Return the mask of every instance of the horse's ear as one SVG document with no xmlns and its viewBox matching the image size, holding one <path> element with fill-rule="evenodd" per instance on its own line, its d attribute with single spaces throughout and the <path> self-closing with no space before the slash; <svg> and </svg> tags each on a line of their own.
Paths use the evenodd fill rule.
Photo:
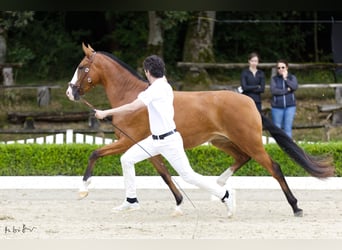
<svg viewBox="0 0 342 250">
<path fill-rule="evenodd" d="M 87 57 L 90 57 L 94 51 L 90 46 L 91 45 L 86 46 L 83 42 L 82 44 L 82 48 L 84 52 Z"/>
<path fill-rule="evenodd" d="M 91 51 L 92 49 L 92 52 L 96 52 L 95 51 L 88 43 L 88 47 Z"/>
</svg>

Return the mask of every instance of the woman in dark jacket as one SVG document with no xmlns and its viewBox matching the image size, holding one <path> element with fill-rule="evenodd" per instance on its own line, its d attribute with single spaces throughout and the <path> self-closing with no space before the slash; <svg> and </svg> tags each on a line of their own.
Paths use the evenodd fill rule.
<svg viewBox="0 0 342 250">
<path fill-rule="evenodd" d="M 271 78 L 270 90 L 272 95 L 271 105 L 272 107 L 272 119 L 274 124 L 280 128 L 283 128 L 285 133 L 292 139 L 292 126 L 296 111 L 296 103 L 295 92 L 298 87 L 298 83 L 295 75 L 288 73 L 288 62 L 285 60 L 277 60 L 277 75 Z"/>
<path fill-rule="evenodd" d="M 243 92 L 242 93 L 252 98 L 254 101 L 260 113 L 262 109 L 262 107 L 261 93 L 263 93 L 265 88 L 265 77 L 264 72 L 256 68 L 259 62 L 259 57 L 257 53 L 251 53 L 248 58 L 249 67 L 243 70 L 241 74 L 241 87 Z"/>
</svg>

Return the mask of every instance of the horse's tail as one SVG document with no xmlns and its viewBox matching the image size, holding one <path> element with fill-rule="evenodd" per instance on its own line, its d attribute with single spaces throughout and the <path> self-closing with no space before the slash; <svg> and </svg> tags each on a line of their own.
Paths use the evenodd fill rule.
<svg viewBox="0 0 342 250">
<path fill-rule="evenodd" d="M 274 125 L 272 121 L 263 115 L 261 115 L 262 119 L 262 122 L 264 129 L 268 130 L 273 137 L 281 148 L 286 153 L 296 162 L 301 166 L 310 174 L 315 177 L 322 178 L 333 176 L 335 172 L 335 168 L 332 163 L 332 158 L 328 157 L 324 159 L 321 157 L 316 157 L 309 155 L 301 148 L 281 129 Z"/>
</svg>

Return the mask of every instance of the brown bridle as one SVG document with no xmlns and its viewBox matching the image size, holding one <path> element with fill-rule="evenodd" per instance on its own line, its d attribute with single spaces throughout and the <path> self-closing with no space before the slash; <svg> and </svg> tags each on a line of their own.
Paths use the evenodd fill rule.
<svg viewBox="0 0 342 250">
<path fill-rule="evenodd" d="M 73 92 L 73 96 L 74 95 L 74 91 L 78 91 L 79 96 L 84 94 L 83 87 L 83 83 L 85 78 L 87 77 L 87 81 L 91 88 L 95 87 L 90 76 L 88 76 L 90 69 L 91 66 L 94 60 L 96 53 L 95 51 L 94 51 L 89 59 L 89 63 L 88 64 L 84 69 L 85 74 L 82 77 L 78 82 L 80 82 L 80 84 L 75 84 L 69 83 L 69 85 L 71 88 Z M 78 67 L 78 70 L 83 69 L 84 66 L 80 66 L 82 67 Z"/>
</svg>

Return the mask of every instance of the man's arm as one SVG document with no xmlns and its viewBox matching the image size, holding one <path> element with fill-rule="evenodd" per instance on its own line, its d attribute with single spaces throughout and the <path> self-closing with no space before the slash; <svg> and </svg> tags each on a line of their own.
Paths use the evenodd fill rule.
<svg viewBox="0 0 342 250">
<path fill-rule="evenodd" d="M 146 106 L 140 99 L 135 99 L 134 101 L 128 104 L 126 104 L 116 108 L 104 110 L 96 110 L 95 117 L 99 119 L 103 119 L 108 116 L 113 116 L 125 113 L 129 113 L 134 112 L 134 111 Z"/>
</svg>

